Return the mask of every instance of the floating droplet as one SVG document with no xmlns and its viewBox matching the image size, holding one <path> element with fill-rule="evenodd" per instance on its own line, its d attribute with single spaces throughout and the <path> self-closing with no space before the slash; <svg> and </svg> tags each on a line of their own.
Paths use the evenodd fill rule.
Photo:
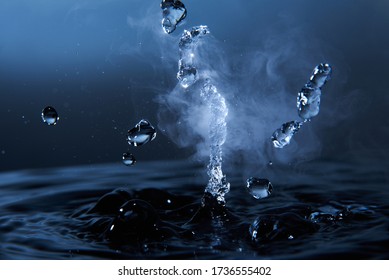
<svg viewBox="0 0 389 280">
<path fill-rule="evenodd" d="M 273 142 L 274 147 L 278 148 L 282 148 L 289 144 L 293 136 L 299 129 L 302 125 L 304 123 L 295 121 L 291 121 L 291 122 L 284 123 L 281 127 L 274 132 L 271 138 L 272 144 Z"/>
<path fill-rule="evenodd" d="M 322 64 L 317 65 L 313 71 L 312 75 L 311 75 L 309 83 L 308 82 L 309 87 L 316 88 L 321 88 L 331 77 L 332 71 L 332 67 L 328 64 L 324 63 L 320 63 Z"/>
<path fill-rule="evenodd" d="M 273 190 L 273 187 L 270 181 L 266 179 L 254 178 L 256 177 L 251 177 L 247 180 L 247 184 L 246 186 L 250 194 L 256 199 L 261 199 L 270 196 Z"/>
<path fill-rule="evenodd" d="M 318 115 L 320 108 L 320 102 L 321 92 L 320 88 L 313 88 L 307 86 L 307 85 L 298 93 L 297 102 L 298 114 L 302 119 L 307 120 L 308 120 Z"/>
<path fill-rule="evenodd" d="M 46 106 L 42 111 L 41 115 L 43 122 L 47 123 L 49 125 L 56 125 L 56 124 L 59 119 L 58 113 L 57 112 L 53 107 L 49 106 Z"/>
<path fill-rule="evenodd" d="M 135 127 L 128 131 L 128 134 L 127 139 L 129 144 L 135 146 L 140 146 L 145 144 L 155 139 L 156 135 L 156 131 L 149 121 L 142 119 L 139 123 L 135 125 Z"/>
<path fill-rule="evenodd" d="M 127 166 L 131 166 L 135 164 L 136 163 L 136 159 L 135 158 L 131 153 L 127 152 L 125 153 L 123 153 L 122 159 L 123 163 Z"/>
<path fill-rule="evenodd" d="M 185 30 L 182 35 L 179 44 L 180 55 L 180 59 L 178 65 L 179 71 L 178 69 L 177 78 L 183 88 L 187 88 L 193 84 L 197 81 L 197 70 L 194 64 L 195 50 L 199 39 L 210 32 L 207 26 L 202 25 L 200 26 L 196 26 L 189 30 Z"/>
<path fill-rule="evenodd" d="M 165 33 L 169 34 L 173 32 L 176 28 L 177 25 L 185 18 L 187 13 L 186 9 L 184 5 L 181 1 L 177 0 L 163 0 L 161 3 L 162 14 L 163 16 L 162 23 L 162 27 Z"/>
<path fill-rule="evenodd" d="M 303 120 L 308 120 L 318 115 L 320 108 L 321 87 L 331 78 L 332 69 L 329 64 L 321 63 L 315 67 L 311 76 L 308 82 L 301 90 L 298 94 L 297 101 L 298 114 Z"/>
</svg>

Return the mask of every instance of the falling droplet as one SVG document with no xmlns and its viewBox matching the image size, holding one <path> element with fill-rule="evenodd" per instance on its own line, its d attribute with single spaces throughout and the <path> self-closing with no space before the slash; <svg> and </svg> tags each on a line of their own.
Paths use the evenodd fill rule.
<svg viewBox="0 0 389 280">
<path fill-rule="evenodd" d="M 308 87 L 306 84 L 306 86 L 302 88 L 300 92 L 298 93 L 297 102 L 298 114 L 302 119 L 307 120 L 308 120 L 314 117 L 319 114 L 320 108 L 320 102 L 321 92 L 320 88 L 314 88 Z"/>
<path fill-rule="evenodd" d="M 49 125 L 56 125 L 59 119 L 58 113 L 57 112 L 53 107 L 49 106 L 46 106 L 42 111 L 41 115 L 43 122 L 48 124 Z"/>
<path fill-rule="evenodd" d="M 125 153 L 123 153 L 122 159 L 123 163 L 127 166 L 132 166 L 136 163 L 136 159 L 135 158 L 131 153 L 127 152 Z"/>
<path fill-rule="evenodd" d="M 331 77 L 332 72 L 332 68 L 329 64 L 325 63 L 320 63 L 322 64 L 317 65 L 313 71 L 312 75 L 311 75 L 309 83 L 308 83 L 310 87 L 315 88 L 321 88 Z"/>
<path fill-rule="evenodd" d="M 318 115 L 320 109 L 320 105 L 321 89 L 324 85 L 330 78 L 332 73 L 332 69 L 330 65 L 325 63 L 321 63 L 315 67 L 311 76 L 309 80 L 301 90 L 298 94 L 297 101 L 298 114 L 303 120 L 308 120 Z"/>
<path fill-rule="evenodd" d="M 262 179 L 254 177 L 250 177 L 247 181 L 247 185 L 246 186 L 250 194 L 256 199 L 261 199 L 270 196 L 273 190 L 273 187 L 270 181 L 266 179 Z"/>
<path fill-rule="evenodd" d="M 142 119 L 139 123 L 135 125 L 135 127 L 128 131 L 128 135 L 127 138 L 129 144 L 135 146 L 140 146 L 145 144 L 155 139 L 156 137 L 156 132 L 155 128 L 151 125 L 149 121 Z"/>
<path fill-rule="evenodd" d="M 184 5 L 181 1 L 177 0 L 163 0 L 161 3 L 162 14 L 163 16 L 162 23 L 162 27 L 165 33 L 169 34 L 173 32 L 176 28 L 177 25 L 184 19 L 185 19 L 187 13 L 186 9 Z"/>
<path fill-rule="evenodd" d="M 304 123 L 295 121 L 291 121 L 291 122 L 284 123 L 281 127 L 274 132 L 271 138 L 272 144 L 273 142 L 274 147 L 278 148 L 282 148 L 289 144 L 293 136 L 299 129 L 302 125 Z"/>
</svg>

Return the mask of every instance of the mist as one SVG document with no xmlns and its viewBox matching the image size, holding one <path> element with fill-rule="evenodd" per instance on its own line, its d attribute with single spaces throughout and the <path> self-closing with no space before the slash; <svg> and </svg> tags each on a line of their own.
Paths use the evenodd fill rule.
<svg viewBox="0 0 389 280">
<path fill-rule="evenodd" d="M 183 31 L 197 25 L 207 25 L 211 32 L 197 47 L 196 62 L 200 75 L 199 82 L 209 75 L 228 105 L 227 137 L 223 147 L 224 166 L 227 170 L 241 167 L 243 173 L 264 173 L 270 160 L 275 164 L 286 164 L 318 160 L 361 160 L 368 157 L 387 162 L 388 149 L 386 143 L 389 127 L 385 112 L 388 101 L 385 64 L 389 61 L 389 39 L 384 36 L 389 23 L 387 1 L 351 1 L 316 3 L 307 0 L 293 1 L 251 1 L 243 5 L 236 1 L 184 1 L 188 11 L 186 20 L 170 35 L 164 34 L 161 25 L 160 1 L 76 1 L 36 2 L 7 0 L 0 3 L 0 90 L 2 97 L 0 111 L 2 136 L 0 140 L 0 170 L 112 162 L 120 161 L 121 154 L 129 149 L 125 139 L 126 131 L 144 117 L 158 128 L 157 137 L 149 146 L 134 150 L 139 161 L 187 158 L 206 164 L 209 156 L 209 145 L 206 106 L 199 99 L 199 84 L 185 92 L 177 86 L 178 41 Z M 270 141 L 271 134 L 283 123 L 298 119 L 296 104 L 297 93 L 307 81 L 314 67 L 321 62 L 329 63 L 333 68 L 332 79 L 323 87 L 319 115 L 304 125 L 294 137 L 290 145 L 281 150 L 273 148 Z M 47 105 L 55 106 L 61 118 L 55 128 L 44 127 L 40 119 L 40 111 Z"/>
</svg>

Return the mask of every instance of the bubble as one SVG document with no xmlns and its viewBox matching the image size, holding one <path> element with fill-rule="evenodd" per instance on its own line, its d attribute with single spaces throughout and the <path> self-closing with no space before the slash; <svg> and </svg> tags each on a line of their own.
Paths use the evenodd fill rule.
<svg viewBox="0 0 389 280">
<path fill-rule="evenodd" d="M 131 153 L 127 152 L 126 152 L 124 154 L 123 152 L 122 158 L 123 164 L 125 164 L 127 166 L 132 166 L 136 163 L 136 159 Z"/>
<path fill-rule="evenodd" d="M 246 186 L 250 194 L 256 199 L 261 199 L 270 196 L 273 190 L 273 187 L 270 181 L 266 179 L 262 179 L 254 177 L 250 177 L 247 181 L 246 180 L 247 184 Z"/>
<path fill-rule="evenodd" d="M 291 121 L 291 122 L 284 123 L 281 127 L 274 132 L 271 138 L 272 143 L 275 148 L 282 148 L 288 145 L 290 142 L 293 136 L 299 129 L 302 125 L 304 123 L 295 121 Z"/>
<path fill-rule="evenodd" d="M 187 13 L 186 9 L 184 5 L 181 1 L 177 0 L 163 0 L 161 3 L 162 14 L 163 16 L 162 23 L 162 27 L 165 33 L 169 34 L 173 32 L 176 28 L 177 25 L 184 19 L 185 19 Z"/>
<path fill-rule="evenodd" d="M 139 123 L 135 125 L 135 127 L 128 131 L 128 134 L 127 139 L 129 144 L 135 146 L 140 146 L 145 144 L 155 139 L 156 137 L 156 131 L 149 121 L 142 119 Z"/>
<path fill-rule="evenodd" d="M 49 125 L 56 125 L 59 119 L 58 113 L 57 112 L 53 107 L 49 106 L 46 106 L 42 111 L 41 115 L 43 122 L 48 124 Z"/>
</svg>

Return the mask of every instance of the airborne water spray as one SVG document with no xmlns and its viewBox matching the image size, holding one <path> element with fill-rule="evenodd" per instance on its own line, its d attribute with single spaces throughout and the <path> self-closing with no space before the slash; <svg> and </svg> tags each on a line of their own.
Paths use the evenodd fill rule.
<svg viewBox="0 0 389 280">
<path fill-rule="evenodd" d="M 303 122 L 296 121 L 292 121 L 282 124 L 282 126 L 274 132 L 271 138 L 272 143 L 275 148 L 283 148 L 289 144 L 294 134 L 297 133 L 300 128 L 305 122 L 309 121 L 319 113 L 320 105 L 321 89 L 324 85 L 330 78 L 332 73 L 332 68 L 329 64 L 325 63 L 321 63 L 315 67 L 311 76 L 308 82 L 304 86 L 298 94 L 297 101 L 297 105 L 298 113 L 299 117 L 303 119 Z"/>
</svg>

